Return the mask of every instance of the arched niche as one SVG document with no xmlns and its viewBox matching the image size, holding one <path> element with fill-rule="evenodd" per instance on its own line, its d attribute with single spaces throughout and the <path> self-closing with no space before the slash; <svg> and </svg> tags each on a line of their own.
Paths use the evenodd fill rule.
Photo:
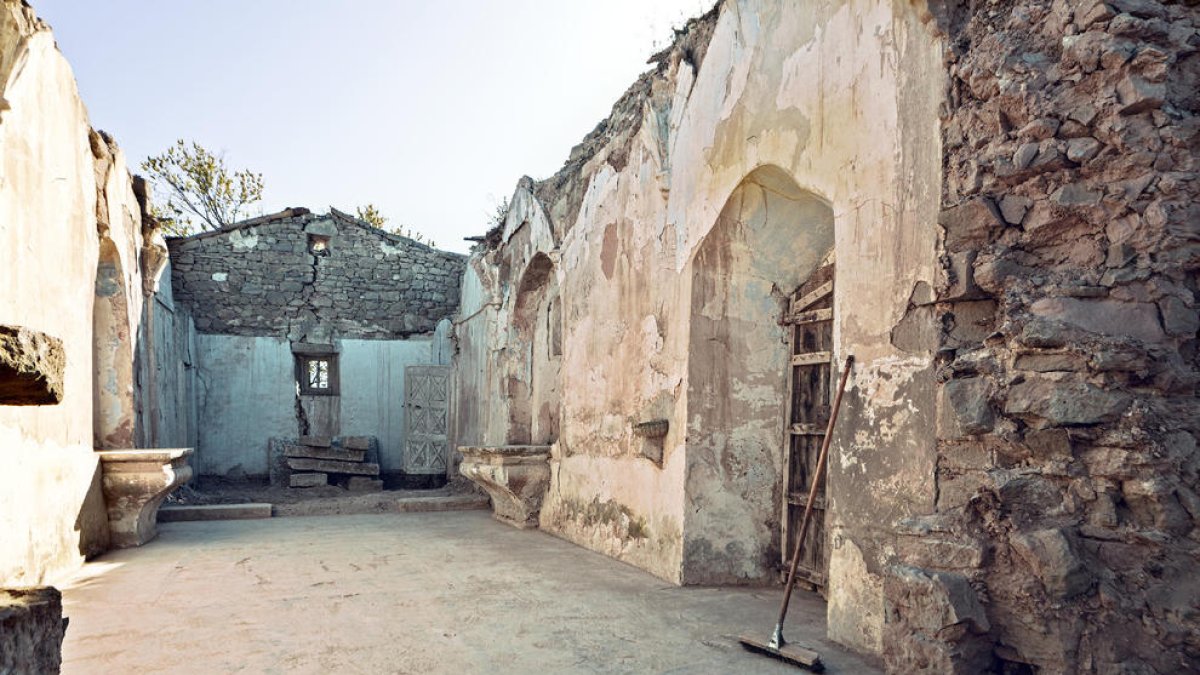
<svg viewBox="0 0 1200 675">
<path fill-rule="evenodd" d="M 102 236 L 96 275 L 93 311 L 93 413 L 94 445 L 95 449 L 123 449 L 135 447 L 136 429 L 134 362 L 127 285 L 121 257 L 115 244 L 110 238 Z"/>
<path fill-rule="evenodd" d="M 691 261 L 691 296 L 688 377 L 688 415 L 683 576 L 685 583 L 750 583 L 771 580 L 779 563 L 786 449 L 792 355 L 791 334 L 785 322 L 793 296 L 831 254 L 834 242 L 833 211 L 825 201 L 799 187 L 782 169 L 770 166 L 754 170 L 734 189 Z"/>
<path fill-rule="evenodd" d="M 562 347 L 560 302 L 554 264 L 546 254 L 537 252 L 526 266 L 516 287 L 512 316 L 510 340 L 514 357 L 509 364 L 507 390 L 509 401 L 509 422 L 506 442 L 510 444 L 549 445 L 558 439 L 560 420 L 559 375 Z"/>
</svg>

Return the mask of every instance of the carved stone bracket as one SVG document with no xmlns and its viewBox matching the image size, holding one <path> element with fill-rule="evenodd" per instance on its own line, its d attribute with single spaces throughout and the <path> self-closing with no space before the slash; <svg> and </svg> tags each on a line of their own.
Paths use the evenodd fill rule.
<svg viewBox="0 0 1200 675">
<path fill-rule="evenodd" d="M 167 449 L 144 449 L 110 450 L 97 452 L 100 458 L 103 473 L 102 482 L 111 534 L 111 542 L 114 549 L 140 546 L 157 536 L 157 514 L 159 506 L 173 489 L 190 479 L 193 472 L 187 460 L 193 451 L 192 447 Z"/>
<path fill-rule="evenodd" d="M 464 459 L 459 467 L 460 473 L 484 489 L 492 499 L 494 518 L 521 529 L 538 527 L 538 515 L 550 481 L 550 446 L 513 445 L 486 447 L 459 447 Z"/>
</svg>

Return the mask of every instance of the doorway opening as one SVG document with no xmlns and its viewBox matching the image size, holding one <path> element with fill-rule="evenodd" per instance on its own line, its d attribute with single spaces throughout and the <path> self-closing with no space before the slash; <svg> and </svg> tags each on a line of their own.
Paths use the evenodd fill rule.
<svg viewBox="0 0 1200 675">
<path fill-rule="evenodd" d="M 767 583 L 777 578 L 781 560 L 786 558 L 789 511 L 781 507 L 793 487 L 790 481 L 791 442 L 784 432 L 792 416 L 794 326 L 789 324 L 794 293 L 811 280 L 833 249 L 833 212 L 825 201 L 801 188 L 779 167 L 764 166 L 748 174 L 730 196 L 693 258 L 689 346 L 687 458 L 686 462 L 683 582 L 701 584 Z"/>
</svg>

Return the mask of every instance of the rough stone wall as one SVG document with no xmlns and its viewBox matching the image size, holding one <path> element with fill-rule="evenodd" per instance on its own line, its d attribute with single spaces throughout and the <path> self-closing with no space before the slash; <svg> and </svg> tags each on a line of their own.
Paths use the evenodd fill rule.
<svg viewBox="0 0 1200 675">
<path fill-rule="evenodd" d="M 57 48 L 49 28 L 22 1 L 0 1 L 0 245 L 12 255 L 0 270 L 0 324 L 24 327 L 61 340 L 65 360 L 60 404 L 12 407 L 0 405 L 0 585 L 36 584 L 73 570 L 85 556 L 107 548 L 108 528 L 94 447 L 103 442 L 121 443 L 127 448 L 142 440 L 138 410 L 154 408 L 137 386 L 134 363 L 145 357 L 148 348 L 141 329 L 145 297 L 165 256 L 165 245 L 142 216 L 142 207 L 120 151 L 108 136 L 92 130 L 69 66 Z M 97 378 L 96 363 L 110 363 Z"/>
<path fill-rule="evenodd" d="M 176 301 L 188 308 L 198 332 L 248 336 L 278 336 L 298 340 L 305 337 L 391 339 L 432 332 L 440 320 L 456 313 L 465 257 L 433 249 L 408 238 L 386 233 L 335 210 L 323 216 L 310 213 L 305 209 L 291 209 L 215 231 L 169 240 Z M 310 253 L 309 236 L 329 236 L 327 256 Z"/>
<path fill-rule="evenodd" d="M 1200 670 L 1198 436 L 1200 429 L 1197 290 L 1200 265 L 1200 33 L 1200 9 L 1195 4 L 1136 0 L 1031 2 L 1009 0 L 939 8 L 939 19 L 949 35 L 951 83 L 943 123 L 945 173 L 942 214 L 944 275 L 933 296 L 924 288 L 905 320 L 929 337 L 923 346 L 939 350 L 938 496 L 935 514 L 909 521 L 885 581 L 889 622 L 883 648 L 893 672 L 979 672 L 993 666 L 1012 672 L 1193 672 Z"/>
</svg>

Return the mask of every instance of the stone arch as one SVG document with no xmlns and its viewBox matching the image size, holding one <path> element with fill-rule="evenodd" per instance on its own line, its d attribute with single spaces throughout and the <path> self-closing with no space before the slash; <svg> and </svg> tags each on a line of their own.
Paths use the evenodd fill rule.
<svg viewBox="0 0 1200 675">
<path fill-rule="evenodd" d="M 135 448 L 136 428 L 134 354 L 130 320 L 128 286 L 120 253 L 112 239 L 101 235 L 96 277 L 93 311 L 93 416 L 94 448 L 99 449 Z"/>
<path fill-rule="evenodd" d="M 560 301 L 555 266 L 549 256 L 539 252 L 534 255 L 526 266 L 517 285 L 513 305 L 511 343 L 516 351 L 508 376 L 509 422 L 506 443 L 513 444 L 549 445 L 558 439 L 560 419 L 559 374 L 562 350 Z"/>
<path fill-rule="evenodd" d="M 770 581 L 779 558 L 785 433 L 791 345 L 782 321 L 791 296 L 831 254 L 834 243 L 834 214 L 826 201 L 800 188 L 783 169 L 766 165 L 749 173 L 734 189 L 691 260 L 691 289 L 683 578 L 685 583 L 745 583 Z"/>
</svg>

